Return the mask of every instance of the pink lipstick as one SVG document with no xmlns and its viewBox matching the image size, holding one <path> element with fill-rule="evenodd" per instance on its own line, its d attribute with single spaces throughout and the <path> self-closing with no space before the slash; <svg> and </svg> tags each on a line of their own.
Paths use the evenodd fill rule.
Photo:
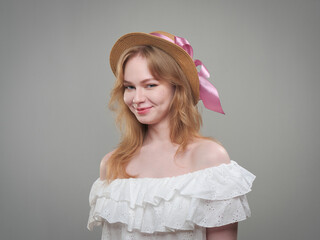
<svg viewBox="0 0 320 240">
<path fill-rule="evenodd" d="M 146 114 L 149 112 L 152 107 L 147 107 L 145 108 L 136 108 L 137 113 L 141 115 Z"/>
</svg>

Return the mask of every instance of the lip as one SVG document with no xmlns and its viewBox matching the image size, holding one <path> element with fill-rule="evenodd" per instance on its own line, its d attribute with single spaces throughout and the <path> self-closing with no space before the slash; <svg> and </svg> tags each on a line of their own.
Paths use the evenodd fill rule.
<svg viewBox="0 0 320 240">
<path fill-rule="evenodd" d="M 146 107 L 144 108 L 136 108 L 137 113 L 140 115 L 147 114 L 150 110 L 152 107 Z"/>
</svg>

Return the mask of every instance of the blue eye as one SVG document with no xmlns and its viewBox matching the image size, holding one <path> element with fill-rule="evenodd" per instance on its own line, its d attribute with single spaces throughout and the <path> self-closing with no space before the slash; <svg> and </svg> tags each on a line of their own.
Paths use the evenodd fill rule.
<svg viewBox="0 0 320 240">
<path fill-rule="evenodd" d="M 124 85 L 125 89 L 131 90 L 136 88 L 132 86 L 131 86 L 125 86 Z"/>
<path fill-rule="evenodd" d="M 158 85 L 154 84 L 148 84 L 147 87 L 148 88 L 156 87 Z"/>
</svg>

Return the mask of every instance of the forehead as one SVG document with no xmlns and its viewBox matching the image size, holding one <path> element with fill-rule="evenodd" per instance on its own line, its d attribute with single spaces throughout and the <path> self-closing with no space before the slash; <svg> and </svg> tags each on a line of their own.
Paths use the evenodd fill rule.
<svg viewBox="0 0 320 240">
<path fill-rule="evenodd" d="M 136 55 L 128 60 L 125 66 L 124 71 L 124 80 L 132 82 L 133 81 L 141 81 L 147 79 L 153 78 L 153 76 L 150 71 L 148 66 L 147 59 L 139 55 Z"/>
</svg>

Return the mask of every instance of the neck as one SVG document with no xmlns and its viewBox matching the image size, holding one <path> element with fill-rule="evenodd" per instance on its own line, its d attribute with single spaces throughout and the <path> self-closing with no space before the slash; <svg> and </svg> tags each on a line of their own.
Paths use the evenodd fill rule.
<svg viewBox="0 0 320 240">
<path fill-rule="evenodd" d="M 144 140 L 144 144 L 148 144 L 157 142 L 166 143 L 171 143 L 170 134 L 170 128 L 169 123 L 168 121 L 164 121 L 160 123 L 155 125 L 148 125 L 148 129 Z"/>
</svg>

